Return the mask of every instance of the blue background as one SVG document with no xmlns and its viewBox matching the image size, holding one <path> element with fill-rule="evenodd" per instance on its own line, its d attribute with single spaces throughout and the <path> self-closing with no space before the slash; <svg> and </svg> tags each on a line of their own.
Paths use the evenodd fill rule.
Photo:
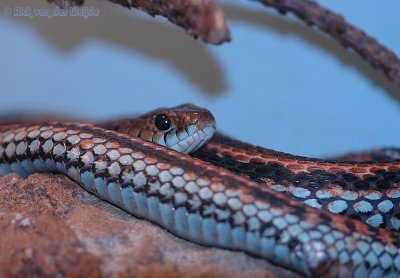
<svg viewBox="0 0 400 278">
<path fill-rule="evenodd" d="M 161 106 L 170 106 L 190 102 L 209 108 L 215 115 L 220 130 L 243 140 L 267 147 L 300 155 L 319 156 L 338 154 L 380 146 L 400 146 L 400 89 L 386 80 L 383 74 L 372 69 L 358 57 L 324 35 L 309 28 L 291 16 L 285 17 L 252 1 L 220 1 L 229 19 L 233 42 L 219 46 L 209 46 L 186 35 L 183 30 L 159 18 L 154 19 L 140 11 L 124 9 L 107 1 L 87 1 L 86 5 L 100 9 L 100 16 L 86 19 L 74 17 L 32 18 L 0 15 L 1 60 L 0 79 L 0 116 L 18 113 L 54 113 L 98 120 L 142 112 Z M 320 0 L 321 4 L 344 15 L 350 22 L 361 28 L 400 55 L 399 18 L 400 2 L 396 0 L 385 0 L 385 5 L 379 0 Z M 8 7 L 27 6 L 34 8 L 55 8 L 44 1 L 1 0 L 0 11 Z"/>
</svg>

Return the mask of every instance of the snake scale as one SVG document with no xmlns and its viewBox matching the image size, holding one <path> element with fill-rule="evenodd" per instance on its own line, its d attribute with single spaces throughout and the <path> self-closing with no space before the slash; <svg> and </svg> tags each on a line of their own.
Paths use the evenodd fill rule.
<svg viewBox="0 0 400 278">
<path fill-rule="evenodd" d="M 23 123 L 0 126 L 0 175 L 16 172 L 23 176 L 36 172 L 57 172 L 65 174 L 88 191 L 136 216 L 153 222 L 182 238 L 201 244 L 241 251 L 260 257 L 309 277 L 398 277 L 400 273 L 400 240 L 397 223 L 400 161 L 380 162 L 340 162 L 303 158 L 256 147 L 218 135 L 199 150 L 201 145 L 209 140 L 215 129 L 214 119 L 209 111 L 190 105 L 184 105 L 171 109 L 160 109 L 136 119 L 93 125 L 78 123 Z M 384 215 L 381 222 L 370 218 L 374 215 Z M 181 152 L 197 151 L 194 158 Z M 143 123 L 146 128 L 138 128 Z"/>
</svg>

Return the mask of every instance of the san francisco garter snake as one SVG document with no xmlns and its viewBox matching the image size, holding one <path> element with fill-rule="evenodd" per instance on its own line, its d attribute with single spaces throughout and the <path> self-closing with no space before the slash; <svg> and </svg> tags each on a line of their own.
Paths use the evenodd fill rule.
<svg viewBox="0 0 400 278">
<path fill-rule="evenodd" d="M 384 276 L 397 277 L 400 273 L 400 239 L 396 230 L 400 227 L 398 221 L 400 190 L 400 160 L 384 162 L 341 162 L 304 158 L 256 147 L 219 135 L 200 149 L 201 143 L 207 142 L 214 133 L 215 125 L 214 119 L 209 111 L 189 104 L 170 109 L 161 109 L 135 119 L 117 121 L 94 125 L 75 123 L 23 123 L 0 126 L 0 175 L 15 171 L 24 176 L 34 172 L 57 172 L 65 174 L 90 192 L 138 217 L 144 218 L 157 224 L 180 237 L 200 244 L 238 250 L 264 258 L 274 263 L 294 270 L 306 276 L 323 277 L 380 277 Z M 196 151 L 195 158 L 176 151 Z M 146 128 L 137 128 L 140 124 L 145 124 Z M 166 145 L 174 150 L 153 143 Z"/>
</svg>

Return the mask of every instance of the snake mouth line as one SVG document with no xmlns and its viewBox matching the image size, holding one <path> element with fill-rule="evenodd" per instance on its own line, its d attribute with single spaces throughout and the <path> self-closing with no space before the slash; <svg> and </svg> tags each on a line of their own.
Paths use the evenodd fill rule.
<svg viewBox="0 0 400 278">
<path fill-rule="evenodd" d="M 169 147 L 179 152 L 186 153 L 191 153 L 196 151 L 208 141 L 209 141 L 214 134 L 215 130 L 215 125 L 212 124 L 204 126 L 201 130 L 200 128 L 191 135 L 189 135 L 186 131 L 182 133 L 178 136 L 179 140 L 174 144 L 170 145 Z M 195 129 L 197 128 L 193 126 L 189 126 L 188 130 Z"/>
</svg>

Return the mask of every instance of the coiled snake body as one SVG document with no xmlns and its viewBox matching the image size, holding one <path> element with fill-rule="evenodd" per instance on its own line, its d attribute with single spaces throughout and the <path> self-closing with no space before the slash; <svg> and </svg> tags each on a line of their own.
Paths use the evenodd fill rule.
<svg viewBox="0 0 400 278">
<path fill-rule="evenodd" d="M 374 163 L 370 162 L 341 163 L 301 158 L 261 149 L 219 136 L 204 149 L 196 153 L 198 157 L 210 159 L 212 163 L 234 170 L 239 166 L 247 171 L 236 171 L 248 176 L 241 176 L 206 162 L 127 134 L 139 135 L 144 139 L 163 144 L 181 151 L 199 149 L 199 142 L 206 142 L 211 136 L 215 128 L 213 116 L 206 110 L 186 105 L 170 110 L 158 110 L 137 120 L 105 123 L 103 127 L 116 129 L 119 133 L 90 125 L 73 123 L 22 124 L 2 126 L 0 134 L 0 175 L 13 171 L 25 175 L 30 173 L 54 171 L 65 174 L 90 192 L 138 217 L 144 218 L 158 224 L 178 236 L 200 244 L 238 250 L 267 259 L 276 264 L 290 268 L 306 276 L 323 277 L 380 277 L 385 276 L 396 277 L 400 275 L 400 239 L 397 232 L 369 226 L 358 220 L 367 221 L 372 213 L 364 212 L 363 205 L 359 212 L 351 201 L 356 202 L 365 201 L 382 214 L 386 214 L 384 224 L 389 229 L 397 229 L 395 218 L 398 208 L 397 184 L 400 161 Z M 367 193 L 360 193 L 355 200 L 347 200 L 337 193 L 335 201 L 344 201 L 348 207 L 345 211 L 339 204 L 340 213 L 351 215 L 361 215 L 358 219 L 331 213 L 332 202 L 325 203 L 317 191 L 327 188 L 330 193 L 333 181 L 344 181 L 343 175 L 350 173 L 358 179 L 337 185 L 356 193 L 357 182 L 367 180 L 369 189 L 379 195 L 379 199 L 372 200 Z M 319 210 L 304 204 L 304 199 L 315 199 L 324 209 Z M 373 175 L 379 176 L 378 181 L 390 182 L 381 188 L 378 183 L 367 179 Z M 138 122 L 146 122 L 151 126 L 140 130 L 131 126 Z M 394 205 L 392 209 L 382 211 L 383 201 L 389 201 Z M 274 164 L 272 172 L 264 171 L 271 162 L 280 165 L 279 170 Z M 291 193 L 295 197 L 272 190 L 270 186 Z M 319 176 L 332 174 L 321 183 Z M 301 187 L 300 193 L 294 193 L 297 184 Z M 307 179 L 302 174 L 309 174 Z"/>
</svg>

